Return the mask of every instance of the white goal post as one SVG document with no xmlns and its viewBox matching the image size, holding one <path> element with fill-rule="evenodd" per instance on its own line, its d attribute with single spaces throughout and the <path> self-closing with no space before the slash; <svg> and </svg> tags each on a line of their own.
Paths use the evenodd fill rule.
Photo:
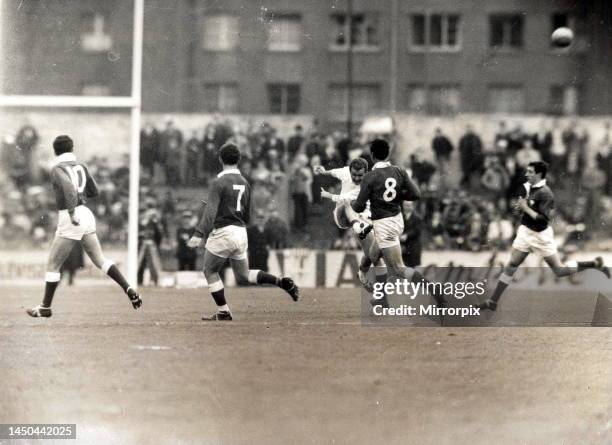
<svg viewBox="0 0 612 445">
<path fill-rule="evenodd" d="M 132 76 L 131 96 L 63 96 L 41 95 L 0 95 L 0 107 L 17 107 L 21 108 L 38 107 L 53 108 L 57 107 L 100 108 L 131 108 L 130 168 L 129 197 L 128 248 L 128 281 L 135 286 L 137 282 L 138 258 L 138 229 L 140 158 L 141 101 L 142 81 L 143 24 L 144 12 L 144 0 L 134 0 Z"/>
</svg>

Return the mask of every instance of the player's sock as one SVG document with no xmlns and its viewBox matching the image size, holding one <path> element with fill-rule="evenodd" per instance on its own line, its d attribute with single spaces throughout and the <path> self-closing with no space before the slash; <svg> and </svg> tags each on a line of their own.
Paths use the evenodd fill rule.
<svg viewBox="0 0 612 445">
<path fill-rule="evenodd" d="M 503 272 L 500 276 L 496 286 L 490 300 L 497 303 L 508 286 L 512 280 L 512 276 L 511 276 Z"/>
<path fill-rule="evenodd" d="M 252 284 L 268 284 L 275 285 L 279 287 L 281 286 L 281 278 L 266 272 L 259 270 L 253 270 L 255 269 L 249 271 L 248 282 Z"/>
<path fill-rule="evenodd" d="M 214 300 L 217 306 L 219 311 L 228 311 L 229 313 L 229 308 L 226 301 L 224 293 L 224 287 L 223 282 L 220 280 L 214 283 L 209 284 L 209 289 Z"/>
<path fill-rule="evenodd" d="M 105 273 L 118 284 L 120 285 L 125 293 L 127 290 L 130 286 L 114 263 L 110 260 L 105 260 L 101 268 L 104 273 Z"/>
<path fill-rule="evenodd" d="M 582 271 L 588 269 L 593 269 L 598 267 L 596 261 L 578 261 L 577 263 L 578 271 Z"/>
<path fill-rule="evenodd" d="M 45 275 L 45 291 L 42 306 L 46 308 L 50 308 L 52 303 L 53 298 L 56 290 L 60 282 L 61 274 L 58 272 L 47 272 Z"/>
</svg>

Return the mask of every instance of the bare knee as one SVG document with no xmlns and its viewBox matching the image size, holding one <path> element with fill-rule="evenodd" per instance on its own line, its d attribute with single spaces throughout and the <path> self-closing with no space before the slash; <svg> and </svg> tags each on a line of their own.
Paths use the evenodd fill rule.
<svg viewBox="0 0 612 445">
<path fill-rule="evenodd" d="M 249 281 L 248 276 L 243 275 L 245 274 L 237 273 L 236 276 L 235 275 L 237 285 L 242 286 L 246 286 L 250 284 Z"/>
</svg>

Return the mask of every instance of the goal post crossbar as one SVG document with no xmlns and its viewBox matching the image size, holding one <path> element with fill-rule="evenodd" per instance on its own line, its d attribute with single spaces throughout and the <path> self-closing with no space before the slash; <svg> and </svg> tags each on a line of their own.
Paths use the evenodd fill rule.
<svg viewBox="0 0 612 445">
<path fill-rule="evenodd" d="M 143 29 L 144 13 L 144 0 L 134 0 L 133 50 L 131 96 L 118 96 L 22 95 L 0 95 L 0 107 L 43 108 L 127 108 L 131 110 L 130 149 L 129 211 L 128 232 L 128 255 L 127 260 L 128 280 L 132 286 L 137 286 L 138 254 L 138 240 L 140 157 L 141 103 L 142 79 Z"/>
</svg>

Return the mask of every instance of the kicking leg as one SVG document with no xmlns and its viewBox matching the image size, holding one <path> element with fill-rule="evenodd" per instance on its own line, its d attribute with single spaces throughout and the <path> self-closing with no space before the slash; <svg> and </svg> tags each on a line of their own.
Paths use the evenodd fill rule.
<svg viewBox="0 0 612 445">
<path fill-rule="evenodd" d="M 128 296 L 134 308 L 137 309 L 142 305 L 142 301 L 139 295 L 133 287 L 131 287 L 112 260 L 105 258 L 96 233 L 91 233 L 83 236 L 82 241 L 82 246 L 94 265 L 100 269 L 118 284 Z"/>
<path fill-rule="evenodd" d="M 42 304 L 31 309 L 26 310 L 29 316 L 36 317 L 49 317 L 52 315 L 51 308 L 52 301 L 56 290 L 59 284 L 61 276 L 60 269 L 63 264 L 70 254 L 74 246 L 79 241 L 60 237 L 56 237 L 52 243 L 47 264 L 45 278 L 45 291 Z"/>
<path fill-rule="evenodd" d="M 256 285 L 266 285 L 264 284 L 274 285 L 286 291 L 294 301 L 298 301 L 300 295 L 298 286 L 294 283 L 292 279 L 288 277 L 279 277 L 264 271 L 253 269 L 249 269 L 248 259 L 231 259 L 230 263 L 235 274 L 236 280 L 239 285 L 247 285 L 251 284 Z"/>
<path fill-rule="evenodd" d="M 226 262 L 227 258 L 220 257 L 212 253 L 206 248 L 204 256 L 204 274 L 208 283 L 208 286 L 212 296 L 217 306 L 217 313 L 208 318 L 203 317 L 202 320 L 223 321 L 229 321 L 233 319 L 225 298 L 223 282 L 219 274 Z"/>
<path fill-rule="evenodd" d="M 609 278 L 610 278 L 610 272 L 607 266 L 604 265 L 602 257 L 598 257 L 591 261 L 580 261 L 582 262 L 568 261 L 567 263 L 563 264 L 558 254 L 554 254 L 543 259 L 553 271 L 557 277 L 564 277 L 589 269 L 599 270 Z"/>
<path fill-rule="evenodd" d="M 351 224 L 354 232 L 358 237 L 359 239 L 364 240 L 373 228 L 372 224 L 366 221 L 356 212 L 352 208 L 349 203 L 343 206 L 346 217 Z"/>
<path fill-rule="evenodd" d="M 491 298 L 479 305 L 477 307 L 483 310 L 490 310 L 495 311 L 499 300 L 511 281 L 518 267 L 522 264 L 529 254 L 528 252 L 525 252 L 512 248 L 510 259 L 499 278 Z"/>
</svg>

